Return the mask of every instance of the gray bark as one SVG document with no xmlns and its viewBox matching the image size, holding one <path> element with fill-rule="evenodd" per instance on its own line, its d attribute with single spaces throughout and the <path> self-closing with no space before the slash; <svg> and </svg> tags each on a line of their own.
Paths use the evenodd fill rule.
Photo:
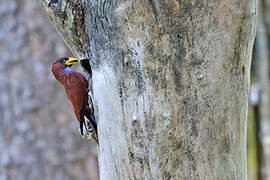
<svg viewBox="0 0 270 180">
<path fill-rule="evenodd" d="M 3 180 L 44 180 L 63 179 L 67 180 L 82 179 L 98 180 L 97 157 L 94 145 L 82 140 L 79 131 L 79 127 L 73 113 L 72 106 L 65 95 L 64 90 L 54 79 L 50 69 L 54 59 L 60 56 L 72 54 L 67 49 L 63 42 L 57 33 L 53 28 L 43 8 L 41 3 L 35 0 L 14 0 L 4 1 L 0 0 L 0 51 L 1 55 L 0 64 L 0 179 Z"/>
<path fill-rule="evenodd" d="M 93 91 L 97 108 L 96 113 L 99 117 L 98 125 L 100 146 L 99 155 L 100 177 L 105 180 L 114 179 L 246 179 L 246 125 L 250 68 L 251 55 L 255 31 L 256 7 L 256 1 L 252 0 L 240 1 L 231 0 L 226 2 L 208 1 L 173 0 L 123 1 L 108 0 L 88 1 L 81 0 L 75 1 L 62 0 L 48 8 L 47 2 L 43 0 L 46 10 L 74 54 L 80 58 L 90 57 L 93 70 Z"/>
</svg>

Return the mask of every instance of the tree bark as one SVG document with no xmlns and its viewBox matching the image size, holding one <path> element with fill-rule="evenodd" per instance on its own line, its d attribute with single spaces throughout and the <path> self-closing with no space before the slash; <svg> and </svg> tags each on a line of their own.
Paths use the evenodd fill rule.
<svg viewBox="0 0 270 180">
<path fill-rule="evenodd" d="M 93 1 L 86 1 L 80 0 L 74 1 L 62 0 L 47 8 L 47 2 L 43 0 L 48 13 L 74 54 L 80 58 L 90 57 L 93 70 L 93 91 L 97 107 L 99 138 L 100 145 L 99 152 L 100 178 L 105 180 L 110 179 L 246 179 L 246 125 L 251 54 L 255 32 L 256 6 L 256 1 L 252 0 L 241 1 L 230 0 L 225 2 L 211 1 L 170 0 L 126 1 L 105 0 Z"/>
</svg>

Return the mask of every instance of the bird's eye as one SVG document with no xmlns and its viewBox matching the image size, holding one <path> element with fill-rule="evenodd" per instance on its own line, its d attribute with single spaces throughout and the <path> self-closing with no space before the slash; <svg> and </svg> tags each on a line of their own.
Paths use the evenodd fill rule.
<svg viewBox="0 0 270 180">
<path fill-rule="evenodd" d="M 58 62 L 63 63 L 64 63 L 64 60 L 62 59 Z"/>
</svg>

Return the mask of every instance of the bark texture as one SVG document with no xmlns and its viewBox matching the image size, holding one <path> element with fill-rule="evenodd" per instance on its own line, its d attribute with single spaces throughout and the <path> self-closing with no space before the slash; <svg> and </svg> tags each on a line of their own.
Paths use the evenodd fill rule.
<svg viewBox="0 0 270 180">
<path fill-rule="evenodd" d="M 90 57 L 93 68 L 93 89 L 96 106 L 96 113 L 99 117 L 98 125 L 100 146 L 99 153 L 100 177 L 105 180 L 112 179 L 246 179 L 246 124 L 251 54 L 255 32 L 256 6 L 256 1 L 252 0 L 240 1 L 231 0 L 220 2 L 215 1 L 183 0 L 152 0 L 142 1 L 122 0 L 74 1 L 62 0 L 48 8 L 47 2 L 43 0 L 46 9 L 52 20 L 73 52 L 80 58 Z"/>
<path fill-rule="evenodd" d="M 72 106 L 65 95 L 64 90 L 54 79 L 50 69 L 53 61 L 57 57 L 71 54 L 68 50 L 59 36 L 52 26 L 41 3 L 35 0 L 11 0 L 7 1 L 0 1 L 0 52 L 1 56 L 0 65 L 0 173 L 0 180 L 13 179 L 24 180 L 81 179 L 98 180 L 97 157 L 94 146 L 85 141 L 80 137 L 79 130 L 73 111 Z"/>
</svg>

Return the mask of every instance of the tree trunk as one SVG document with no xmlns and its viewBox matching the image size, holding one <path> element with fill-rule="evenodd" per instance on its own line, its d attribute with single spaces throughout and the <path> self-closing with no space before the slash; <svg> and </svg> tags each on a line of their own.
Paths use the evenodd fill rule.
<svg viewBox="0 0 270 180">
<path fill-rule="evenodd" d="M 217 1 L 163 0 L 134 1 L 130 0 L 124 1 L 107 0 L 91 1 L 72 1 L 62 0 L 48 8 L 47 2 L 43 0 L 45 6 L 52 20 L 75 55 L 81 58 L 90 57 L 93 70 L 93 91 L 97 107 L 100 148 L 99 152 L 100 178 L 105 180 L 114 179 L 246 179 L 246 125 L 251 55 L 255 31 L 256 7 L 256 1 L 252 0 L 240 1 L 231 0 L 222 3 Z"/>
</svg>

